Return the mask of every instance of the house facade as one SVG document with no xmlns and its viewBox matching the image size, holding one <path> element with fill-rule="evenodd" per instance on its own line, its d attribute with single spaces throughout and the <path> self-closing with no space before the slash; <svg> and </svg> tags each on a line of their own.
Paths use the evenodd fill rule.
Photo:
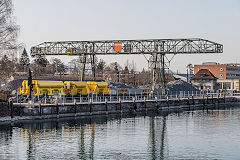
<svg viewBox="0 0 240 160">
<path fill-rule="evenodd" d="M 192 78 L 192 84 L 196 86 L 199 90 L 208 91 L 213 91 L 217 89 L 218 89 L 217 79 L 219 79 L 213 75 L 208 69 L 200 69 Z"/>
<path fill-rule="evenodd" d="M 194 65 L 194 72 L 195 76 L 200 70 L 208 70 L 213 76 L 217 78 L 215 83 L 213 83 L 211 90 L 216 90 L 225 91 L 229 90 L 234 91 L 240 91 L 239 82 L 240 84 L 240 64 L 221 64 L 213 62 L 206 62 L 200 65 Z M 209 86 L 209 82 L 204 82 L 206 83 L 205 85 Z M 202 81 L 201 83 L 203 83 Z M 207 88 L 209 88 L 208 86 Z"/>
</svg>

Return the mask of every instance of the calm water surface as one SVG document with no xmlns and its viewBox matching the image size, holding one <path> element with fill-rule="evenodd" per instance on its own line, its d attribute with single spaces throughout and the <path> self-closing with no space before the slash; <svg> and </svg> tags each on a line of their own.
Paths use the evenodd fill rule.
<svg viewBox="0 0 240 160">
<path fill-rule="evenodd" d="M 240 108 L 233 109 L 201 111 L 196 111 L 177 113 L 157 113 L 145 115 L 139 115 L 135 116 L 131 115 L 116 116 L 110 115 L 107 117 L 81 118 L 75 119 L 67 119 L 47 121 L 30 122 L 15 124 L 5 124 L 0 125 L 0 159 L 121 159 L 125 160 L 130 159 L 215 159 L 240 159 Z"/>
</svg>

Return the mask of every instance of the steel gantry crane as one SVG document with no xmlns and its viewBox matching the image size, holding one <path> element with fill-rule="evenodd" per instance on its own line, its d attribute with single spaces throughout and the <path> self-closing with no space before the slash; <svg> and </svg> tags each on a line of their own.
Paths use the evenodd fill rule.
<svg viewBox="0 0 240 160">
<path fill-rule="evenodd" d="M 91 59 L 90 62 L 92 65 L 92 73 L 95 80 L 95 55 L 111 55 L 134 54 L 147 54 L 151 55 L 150 59 L 151 63 L 152 83 L 152 89 L 153 91 L 156 85 L 157 75 L 160 71 L 161 79 L 161 84 L 163 89 L 164 95 L 166 90 L 165 71 L 165 59 L 166 55 L 173 54 L 173 55 L 180 54 L 200 54 L 223 53 L 223 45 L 208 40 L 197 38 L 191 38 L 189 39 L 156 39 L 134 40 L 112 40 L 90 41 L 67 41 L 49 42 L 45 42 L 31 48 L 31 54 L 34 58 L 37 55 L 58 55 L 81 56 L 81 63 L 83 63 L 81 80 L 85 80 L 84 79 L 85 64 L 87 63 L 87 55 Z"/>
</svg>

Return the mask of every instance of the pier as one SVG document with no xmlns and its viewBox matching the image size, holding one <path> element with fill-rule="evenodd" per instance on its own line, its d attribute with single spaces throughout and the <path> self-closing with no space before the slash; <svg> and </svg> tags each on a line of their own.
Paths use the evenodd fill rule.
<svg viewBox="0 0 240 160">
<path fill-rule="evenodd" d="M 9 106 L 4 108 L 10 112 L 10 116 L 5 117 L 4 121 L 34 120 L 35 119 L 46 119 L 68 117 L 88 116 L 97 115 L 102 115 L 115 114 L 143 112 L 154 111 L 171 111 L 198 110 L 217 109 L 228 106 L 233 106 L 238 105 L 239 101 L 237 97 L 216 93 L 209 95 L 204 94 L 203 92 L 195 93 L 188 93 L 190 92 L 182 94 L 165 96 L 161 95 L 119 95 L 109 96 L 89 95 L 85 97 L 70 97 L 62 96 L 52 97 L 51 99 L 44 97 L 40 99 L 27 102 L 14 102 L 16 101 L 9 102 Z"/>
</svg>

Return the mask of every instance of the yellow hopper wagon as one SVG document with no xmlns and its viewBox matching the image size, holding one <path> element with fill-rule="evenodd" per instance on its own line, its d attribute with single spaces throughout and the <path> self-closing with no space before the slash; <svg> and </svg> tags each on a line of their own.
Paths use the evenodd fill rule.
<svg viewBox="0 0 240 160">
<path fill-rule="evenodd" d="M 26 95 L 30 94 L 30 86 L 28 86 L 28 80 L 24 80 L 22 83 L 22 87 L 19 87 L 18 92 L 19 94 Z"/>
<path fill-rule="evenodd" d="M 88 81 L 87 84 L 88 93 L 91 94 L 109 94 L 108 83 L 106 82 L 102 82 Z"/>
<path fill-rule="evenodd" d="M 64 85 L 62 81 L 44 81 L 32 80 L 32 86 L 33 84 L 32 93 L 34 95 L 38 95 L 40 96 L 45 95 L 49 95 L 64 94 L 63 89 L 63 85 Z M 20 94 L 27 95 L 31 94 L 30 93 L 30 86 L 28 84 L 28 80 L 24 80 L 22 83 L 22 88 L 20 90 Z"/>
<path fill-rule="evenodd" d="M 79 81 L 65 81 L 64 84 L 64 93 L 67 95 L 78 95 L 76 94 L 86 95 L 88 94 L 87 89 L 87 82 Z"/>
<path fill-rule="evenodd" d="M 60 94 L 64 95 L 63 89 L 64 83 L 61 81 L 35 81 L 35 85 L 33 82 L 34 86 L 33 84 L 33 94 L 36 95 L 53 95 Z"/>
</svg>

